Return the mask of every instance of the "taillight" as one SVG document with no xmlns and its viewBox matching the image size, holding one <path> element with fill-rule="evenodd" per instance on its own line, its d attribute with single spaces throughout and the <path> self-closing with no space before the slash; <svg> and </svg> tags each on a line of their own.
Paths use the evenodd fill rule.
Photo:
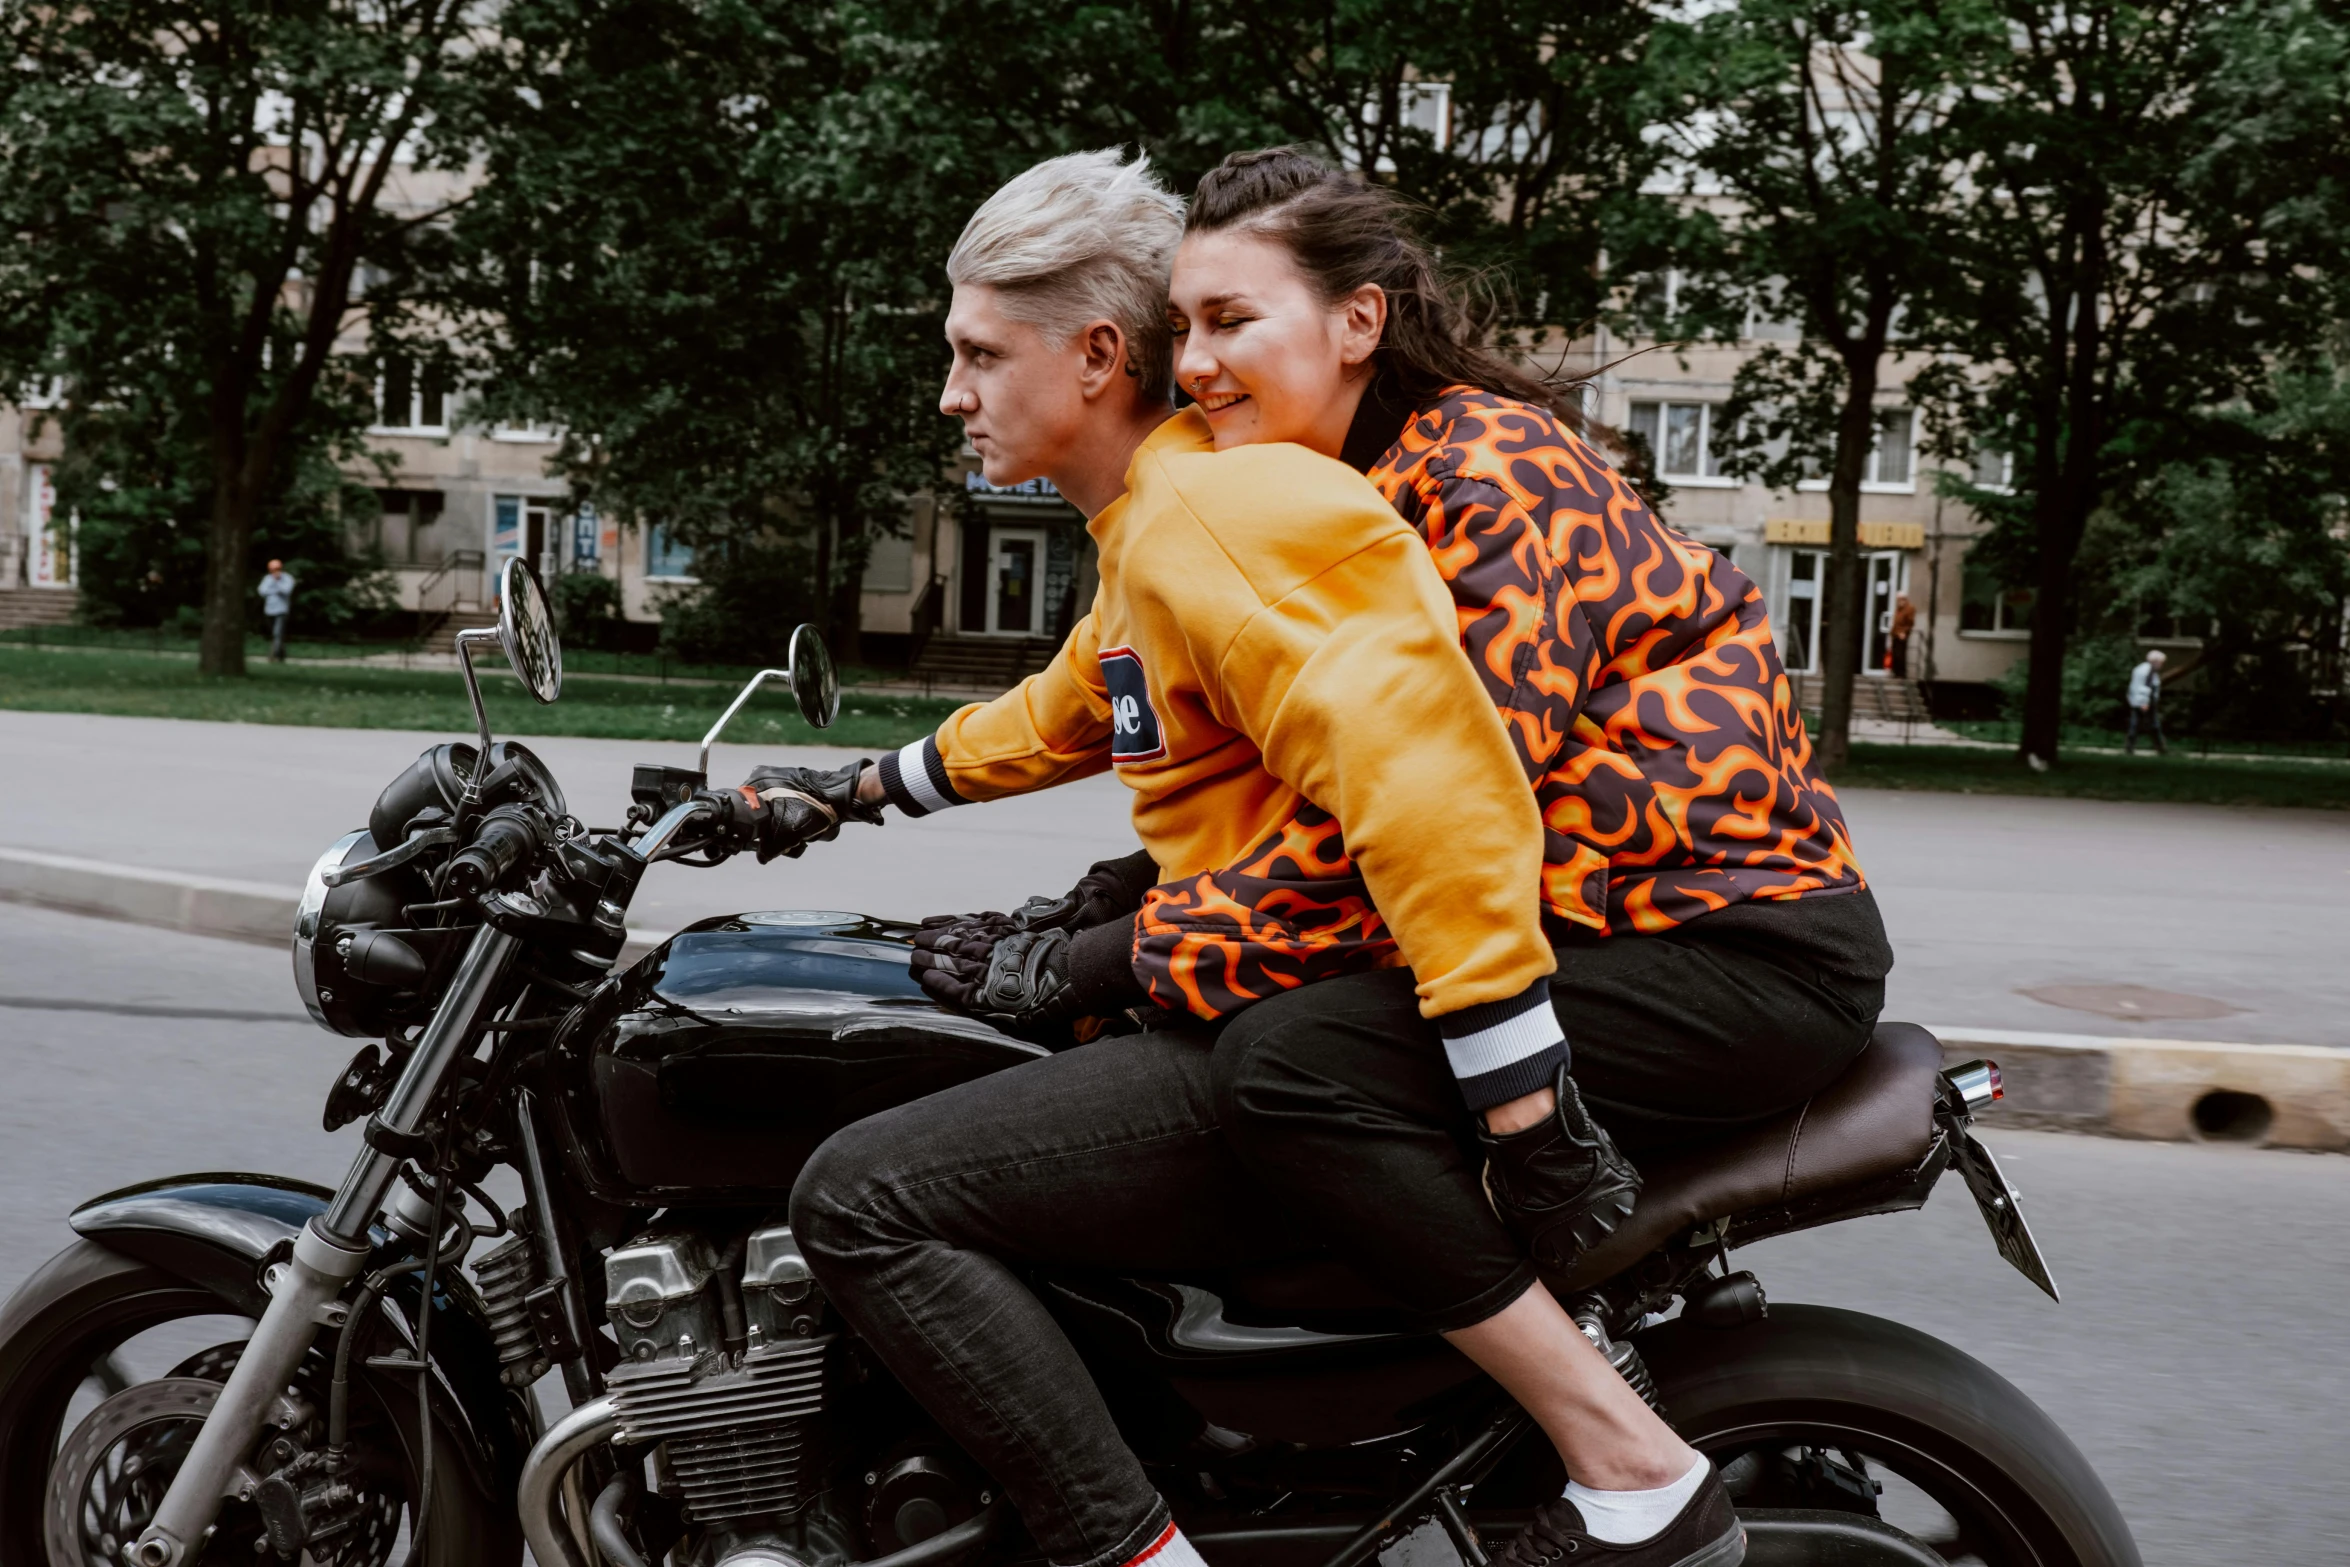
<svg viewBox="0 0 2350 1567">
<path fill-rule="evenodd" d="M 1977 1111 L 2003 1098 L 2004 1090 L 2000 1071 L 1996 1063 L 1988 1060 L 1974 1060 L 1945 1070 L 1943 1077 L 1963 1100 L 1969 1113 Z"/>
</svg>

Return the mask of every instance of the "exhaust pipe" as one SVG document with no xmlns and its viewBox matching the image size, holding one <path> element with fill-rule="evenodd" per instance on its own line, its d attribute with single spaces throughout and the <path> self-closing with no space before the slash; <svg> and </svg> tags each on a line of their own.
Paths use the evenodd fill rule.
<svg viewBox="0 0 2350 1567">
<path fill-rule="evenodd" d="M 538 1567 L 594 1567 L 582 1555 L 562 1508 L 564 1481 L 581 1457 L 619 1434 L 623 1420 L 613 1399 L 605 1395 L 575 1408 L 552 1425 L 526 1456 L 517 1486 L 517 1507 L 522 1531 Z"/>
</svg>

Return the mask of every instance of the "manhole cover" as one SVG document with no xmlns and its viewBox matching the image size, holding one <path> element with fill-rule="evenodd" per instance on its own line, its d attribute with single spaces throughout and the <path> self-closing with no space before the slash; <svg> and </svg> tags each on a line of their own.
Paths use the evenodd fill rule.
<svg viewBox="0 0 2350 1567">
<path fill-rule="evenodd" d="M 2019 994 L 2052 1006 L 2123 1020 L 2203 1020 L 2220 1018 L 2247 1010 L 2213 998 L 2132 985 L 2056 985 L 2019 989 Z"/>
</svg>

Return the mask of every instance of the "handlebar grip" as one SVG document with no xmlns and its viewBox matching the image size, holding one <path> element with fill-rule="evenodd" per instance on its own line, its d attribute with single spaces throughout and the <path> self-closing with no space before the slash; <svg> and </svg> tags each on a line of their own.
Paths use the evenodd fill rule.
<svg viewBox="0 0 2350 1567">
<path fill-rule="evenodd" d="M 469 897 L 497 886 L 537 846 L 538 834 L 529 822 L 519 817 L 493 813 L 482 825 L 474 841 L 452 858 L 448 869 L 446 887 L 450 896 Z"/>
</svg>

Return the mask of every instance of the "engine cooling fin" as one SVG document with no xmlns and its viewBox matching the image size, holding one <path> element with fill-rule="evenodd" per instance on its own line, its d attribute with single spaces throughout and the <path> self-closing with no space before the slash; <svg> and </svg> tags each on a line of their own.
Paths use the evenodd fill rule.
<svg viewBox="0 0 2350 1567">
<path fill-rule="evenodd" d="M 827 1336 L 755 1348 L 730 1368 L 719 1356 L 627 1363 L 609 1373 L 606 1385 L 621 1417 L 619 1440 L 630 1445 L 664 1443 L 669 1470 L 682 1490 L 691 1519 L 706 1523 L 758 1515 L 796 1513 L 805 1499 L 804 1476 L 811 1471 L 811 1421 L 823 1411 L 825 1354 L 832 1340 Z"/>
</svg>

